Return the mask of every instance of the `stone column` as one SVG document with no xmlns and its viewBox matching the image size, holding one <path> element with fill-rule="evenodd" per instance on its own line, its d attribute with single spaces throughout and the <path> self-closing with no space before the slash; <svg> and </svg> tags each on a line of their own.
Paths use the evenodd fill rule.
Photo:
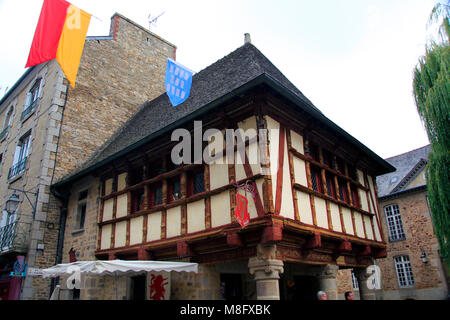
<svg viewBox="0 0 450 320">
<path fill-rule="evenodd" d="M 320 290 L 326 292 L 328 300 L 338 300 L 338 293 L 336 279 L 339 268 L 337 265 L 329 264 L 323 267 L 322 267 L 318 276 Z"/>
<path fill-rule="evenodd" d="M 258 300 L 280 300 L 279 281 L 279 274 L 284 272 L 282 260 L 276 260 L 276 245 L 266 245 L 258 244 L 257 249 L 257 256 L 249 259 L 248 265 L 250 274 L 253 275 L 256 282 L 256 294 Z"/>
<path fill-rule="evenodd" d="M 354 273 L 358 281 L 360 297 L 360 300 L 376 300 L 376 294 L 374 286 L 372 281 L 374 269 L 369 270 L 368 268 L 355 268 Z"/>
</svg>

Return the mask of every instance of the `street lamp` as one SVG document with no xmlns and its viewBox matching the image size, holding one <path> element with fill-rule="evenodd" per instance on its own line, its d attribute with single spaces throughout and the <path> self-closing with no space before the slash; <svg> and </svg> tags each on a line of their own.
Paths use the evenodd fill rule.
<svg viewBox="0 0 450 320">
<path fill-rule="evenodd" d="M 11 195 L 11 196 L 6 202 L 6 211 L 11 214 L 13 214 L 16 210 L 19 204 L 20 200 L 18 196 L 15 193 Z"/>
<path fill-rule="evenodd" d="M 15 212 L 18 207 L 20 200 L 16 192 L 23 193 L 24 195 L 27 199 L 31 206 L 33 210 L 32 216 L 34 220 L 34 218 L 36 213 L 36 209 L 39 189 L 35 192 L 33 192 L 9 187 L 7 188 L 14 191 L 14 192 L 11 196 L 6 202 L 6 211 L 7 211 L 11 214 Z M 34 203 L 30 200 L 29 195 L 28 197 L 29 194 L 35 196 L 35 200 Z"/>
<path fill-rule="evenodd" d="M 429 263 L 428 262 L 427 255 L 425 251 L 423 250 L 420 259 L 421 257 L 422 262 L 425 264 Z"/>
</svg>

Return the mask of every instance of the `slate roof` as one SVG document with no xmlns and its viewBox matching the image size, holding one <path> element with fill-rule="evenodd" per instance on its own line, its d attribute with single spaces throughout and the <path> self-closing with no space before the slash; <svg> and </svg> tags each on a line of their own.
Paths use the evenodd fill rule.
<svg viewBox="0 0 450 320">
<path fill-rule="evenodd" d="M 175 107 L 171 105 L 168 97 L 165 93 L 151 101 L 144 103 L 134 116 L 132 117 L 85 162 L 81 167 L 59 181 L 56 185 L 60 185 L 69 179 L 79 176 L 94 168 L 102 165 L 114 158 L 129 152 L 134 148 L 147 142 L 159 135 L 175 128 L 183 122 L 192 120 L 196 116 L 204 112 L 251 87 L 263 82 L 280 91 L 292 101 L 299 105 L 310 114 L 326 122 L 330 127 L 365 151 L 371 157 L 386 171 L 392 168 L 375 154 L 328 119 L 251 43 L 247 43 L 193 76 L 190 96 L 186 101 Z"/>
<path fill-rule="evenodd" d="M 410 181 L 420 173 L 427 163 L 428 155 L 431 149 L 430 145 L 428 145 L 409 152 L 385 159 L 389 163 L 396 168 L 396 171 L 386 174 L 377 177 L 378 196 L 381 197 L 387 196 L 407 189 L 408 182 Z"/>
</svg>

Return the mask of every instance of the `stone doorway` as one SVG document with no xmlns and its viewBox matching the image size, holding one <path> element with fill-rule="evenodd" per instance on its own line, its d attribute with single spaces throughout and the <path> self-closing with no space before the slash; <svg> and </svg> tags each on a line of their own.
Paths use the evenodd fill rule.
<svg viewBox="0 0 450 320">
<path fill-rule="evenodd" d="M 142 301 L 146 299 L 146 275 L 137 275 L 139 276 L 135 276 L 131 277 L 131 300 L 133 300 Z"/>
<path fill-rule="evenodd" d="M 243 293 L 243 283 L 241 274 L 221 273 L 220 276 L 221 288 L 221 292 L 223 300 L 235 301 L 244 300 Z"/>
</svg>

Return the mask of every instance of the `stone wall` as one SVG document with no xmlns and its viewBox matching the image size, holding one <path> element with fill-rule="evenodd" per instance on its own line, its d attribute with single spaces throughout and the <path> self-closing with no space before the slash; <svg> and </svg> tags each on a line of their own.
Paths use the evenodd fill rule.
<svg viewBox="0 0 450 320">
<path fill-rule="evenodd" d="M 386 205 L 397 204 L 399 208 L 406 238 L 405 240 L 390 242 L 388 240 L 387 254 L 386 258 L 377 260 L 381 270 L 382 283 L 385 299 L 404 299 L 408 298 L 417 299 L 445 299 L 447 295 L 446 281 L 443 272 L 442 265 L 438 253 L 438 243 L 434 234 L 430 211 L 427 204 L 426 191 L 415 193 L 409 193 L 397 198 L 380 201 L 380 207 L 382 211 Z M 399 286 L 394 263 L 394 257 L 404 255 L 409 256 L 415 283 L 413 287 L 401 288 Z M 381 217 L 385 239 L 388 239 L 388 230 L 386 224 L 386 217 L 383 211 Z M 421 259 L 421 255 L 424 250 L 427 256 L 428 262 L 424 264 Z"/>
<path fill-rule="evenodd" d="M 178 272 L 172 272 L 171 294 L 171 300 L 220 300 L 220 273 L 215 269 L 213 265 L 199 264 L 198 273 L 186 272 L 176 273 Z"/>
<path fill-rule="evenodd" d="M 87 37 L 79 69 L 75 88 L 70 87 L 55 59 L 36 67 L 36 72 L 29 76 L 30 81 L 40 75 L 44 78 L 43 92 L 37 111 L 23 124 L 19 123 L 3 143 L 8 144 L 7 161 L 4 161 L 2 180 L 9 167 L 19 138 L 28 125 L 32 130 L 32 158 L 27 165 L 27 172 L 12 185 L 21 189 L 34 191 L 39 184 L 39 198 L 37 202 L 36 218 L 31 227 L 31 240 L 26 261 L 29 267 L 46 268 L 55 265 L 60 221 L 60 207 L 63 203 L 50 193 L 49 186 L 84 162 L 146 101 L 154 98 L 163 92 L 166 61 L 167 57 L 174 58 L 176 47 L 119 14 L 112 16 L 111 35 L 106 37 Z M 94 183 L 89 191 L 88 208 L 84 230 L 71 230 L 77 213 L 68 211 L 66 239 L 63 252 L 63 262 L 68 262 L 68 250 L 73 246 L 79 253 L 78 260 L 94 259 L 98 229 L 97 223 L 98 205 L 98 186 Z M 27 277 L 24 282 L 21 299 L 48 299 L 50 294 L 50 280 L 39 277 Z M 29 84 L 28 77 L 22 93 L 16 100 L 15 121 L 19 121 Z M 31 212 L 24 200 L 21 211 Z M 4 201 L 11 195 L 4 191 Z M 43 250 L 36 250 L 38 244 L 44 246 Z M 73 199 L 79 194 L 72 194 L 71 201 L 77 201 Z"/>
<path fill-rule="evenodd" d="M 62 130 L 58 147 L 54 182 L 85 162 L 116 130 L 136 112 L 143 103 L 156 97 L 163 93 L 167 57 L 174 59 L 176 47 L 140 26 L 120 15 L 116 14 L 112 17 L 110 37 L 89 37 L 86 41 L 76 81 L 75 88 L 70 87 L 64 113 Z"/>
</svg>

